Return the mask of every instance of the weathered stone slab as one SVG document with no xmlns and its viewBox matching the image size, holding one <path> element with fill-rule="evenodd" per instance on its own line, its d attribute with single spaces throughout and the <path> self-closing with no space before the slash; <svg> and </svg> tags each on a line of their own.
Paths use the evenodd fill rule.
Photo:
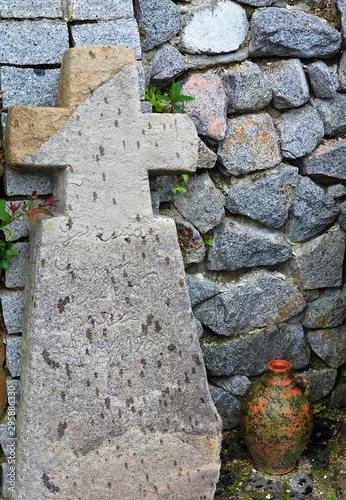
<svg viewBox="0 0 346 500">
<path fill-rule="evenodd" d="M 264 108 L 271 102 L 272 96 L 271 88 L 258 65 L 250 61 L 246 61 L 238 67 L 232 68 L 224 74 L 223 79 L 228 96 L 228 112 L 233 113 L 253 112 Z"/>
<path fill-rule="evenodd" d="M 232 52 L 238 49 L 245 40 L 247 33 L 249 24 L 247 18 L 245 9 L 235 2 L 228 0 L 217 0 L 211 5 L 205 5 L 184 16 L 182 23 L 180 48 L 182 52 L 187 52 L 193 54 L 216 54 Z"/>
<path fill-rule="evenodd" d="M 221 416 L 224 430 L 230 429 L 239 425 L 240 423 L 240 416 L 241 402 L 235 397 L 219 387 L 215 387 L 210 385 L 209 388 L 211 396 L 220 416 Z"/>
<path fill-rule="evenodd" d="M 339 224 L 340 224 L 345 231 L 346 231 L 346 201 L 344 201 L 340 206 L 340 215 L 338 219 Z"/>
<path fill-rule="evenodd" d="M 333 368 L 337 368 L 346 363 L 346 324 L 335 328 L 316 330 L 308 332 L 307 337 L 310 345 L 314 352 L 326 363 Z"/>
<path fill-rule="evenodd" d="M 340 212 L 339 208 L 335 201 L 320 187 L 316 184 L 308 177 L 302 177 L 296 189 L 291 212 L 288 223 L 288 235 L 290 239 L 297 242 L 306 240 L 316 235 L 329 226 L 336 219 Z"/>
<path fill-rule="evenodd" d="M 205 74 L 195 74 L 189 77 L 182 85 L 182 94 L 195 97 L 195 100 L 184 103 L 184 111 L 192 120 L 195 124 L 198 134 L 214 142 L 223 139 L 226 129 L 227 97 L 223 88 L 221 78 L 217 75 L 210 72 Z"/>
<path fill-rule="evenodd" d="M 337 376 L 337 370 L 329 367 L 321 363 L 322 367 L 315 368 L 313 367 L 299 374 L 300 375 L 306 377 L 311 383 L 311 391 L 310 396 L 312 401 L 316 401 L 328 395 L 332 390 L 334 386 Z"/>
<path fill-rule="evenodd" d="M 309 89 L 301 61 L 298 59 L 290 59 L 281 61 L 268 63 L 266 65 L 262 65 L 261 68 L 272 89 L 273 97 L 273 104 L 277 109 L 282 109 L 298 107 L 306 103 L 309 99 Z"/>
<path fill-rule="evenodd" d="M 346 317 L 346 287 L 344 287 L 339 290 L 337 289 L 326 290 L 316 300 L 307 303 L 305 314 L 302 324 L 308 328 L 327 328 L 340 326 Z"/>
<path fill-rule="evenodd" d="M 204 258 L 206 251 L 205 245 L 203 240 L 199 233 L 192 224 L 179 217 L 173 217 L 176 225 L 178 240 L 184 263 L 185 267 L 194 264 L 201 262 Z"/>
<path fill-rule="evenodd" d="M 187 191 L 183 193 L 176 193 L 173 199 L 173 204 L 180 214 L 198 229 L 202 233 L 208 232 L 220 223 L 224 215 L 224 209 L 221 197 L 218 191 L 215 187 L 208 173 L 204 173 L 190 177 L 185 185 Z"/>
<path fill-rule="evenodd" d="M 269 360 L 277 358 L 291 361 L 295 369 L 303 368 L 308 365 L 310 356 L 310 350 L 307 343 L 302 326 L 298 324 L 292 325 L 283 323 L 279 325 L 258 331 L 246 334 L 234 339 L 224 339 L 216 340 L 215 337 L 203 337 L 201 345 L 205 363 L 211 375 L 217 376 L 230 375 L 239 375 L 256 376 L 266 371 L 266 364 Z M 266 349 L 262 349 L 265 344 Z"/>
<path fill-rule="evenodd" d="M 202 69 L 214 66 L 221 64 L 229 64 L 233 62 L 237 62 L 246 60 L 248 56 L 248 47 L 244 46 L 233 52 L 225 54 L 211 55 L 200 55 L 184 54 L 184 59 L 187 69 Z"/>
<path fill-rule="evenodd" d="M 279 143 L 278 135 L 275 129 L 272 119 L 268 113 L 261 113 L 259 114 L 251 114 L 237 117 L 227 120 L 227 127 L 224 139 L 220 142 L 218 150 L 218 158 L 221 163 L 223 174 L 237 176 L 260 170 L 270 168 L 280 163 L 282 158 Z"/>
<path fill-rule="evenodd" d="M 14 336 L 8 336 L 6 342 L 6 365 L 10 373 L 11 377 L 19 377 L 20 373 L 20 355 L 21 351 L 22 337 Z"/>
<path fill-rule="evenodd" d="M 63 2 L 60 0 L 52 0 L 48 2 L 45 0 L 10 0 L 12 1 L 4 0 L 0 0 L 0 18 L 26 18 L 24 19 L 41 17 L 48 18 L 56 18 L 63 17 L 64 12 L 62 10 Z"/>
<path fill-rule="evenodd" d="M 242 179 L 232 179 L 232 183 L 228 193 L 227 201 L 225 207 L 232 213 L 245 215 L 260 222 L 265 225 L 274 228 L 279 228 L 286 222 L 291 204 L 293 200 L 294 190 L 297 184 L 298 178 L 298 168 L 282 164 L 282 168 L 262 174 L 249 175 Z"/>
<path fill-rule="evenodd" d="M 213 231 L 213 246 L 209 249 L 208 256 L 208 269 L 213 270 L 233 270 L 245 267 L 253 267 L 261 265 L 271 265 L 288 260 L 292 256 L 292 251 L 289 242 L 280 232 L 264 228 L 259 229 L 249 224 L 227 219 L 223 221 Z"/>
<path fill-rule="evenodd" d="M 3 182 L 6 196 L 29 195 L 35 190 L 40 195 L 47 195 L 51 193 L 53 188 L 53 182 L 52 175 L 37 173 L 20 173 L 15 170 L 9 168 L 5 168 Z"/>
<path fill-rule="evenodd" d="M 342 285 L 342 270 L 345 251 L 345 232 L 333 229 L 327 233 L 302 244 L 299 249 L 295 252 L 295 256 L 292 260 L 292 264 L 296 267 L 294 274 L 300 283 L 303 290 L 333 287 L 338 287 Z"/>
<path fill-rule="evenodd" d="M 237 283 L 228 285 L 227 291 L 221 293 L 196 305 L 194 309 L 195 317 L 203 324 L 219 335 L 232 336 L 259 328 L 266 327 L 286 320 L 303 310 L 305 306 L 305 300 L 298 290 L 285 280 L 267 271 L 261 270 L 251 272 L 240 278 Z"/>
<path fill-rule="evenodd" d="M 302 157 L 312 152 L 324 137 L 324 126 L 319 114 L 311 105 L 308 104 L 298 109 L 293 109 L 283 113 L 277 127 L 279 131 L 281 139 L 281 149 L 284 158 L 294 159 Z"/>
<path fill-rule="evenodd" d="M 346 186 L 345 186 L 342 184 L 334 184 L 327 187 L 327 193 L 334 199 L 340 199 L 345 197 L 346 195 Z"/>
<path fill-rule="evenodd" d="M 196 276 L 192 275 L 186 274 L 186 280 L 188 288 L 191 304 L 193 306 L 218 294 L 221 288 L 215 283 L 208 280 L 201 275 Z"/>
<path fill-rule="evenodd" d="M 251 383 L 248 377 L 241 375 L 237 375 L 233 376 L 210 377 L 212 382 L 217 386 L 232 394 L 236 396 L 243 396 Z"/>
<path fill-rule="evenodd" d="M 206 145 L 201 139 L 199 139 L 198 144 L 198 169 L 210 169 L 214 167 L 216 163 L 217 159 L 217 155 L 209 148 Z"/>
<path fill-rule="evenodd" d="M 68 12 L 68 16 L 69 20 L 105 20 L 125 18 L 129 18 L 134 16 L 132 1 L 127 0 L 94 0 L 91 2 L 88 0 L 67 0 Z"/>
<path fill-rule="evenodd" d="M 17 252 L 16 258 L 9 261 L 9 266 L 5 273 L 5 286 L 8 288 L 24 287 L 25 281 L 25 273 L 28 254 L 28 242 L 18 242 L 13 244 L 12 249 Z"/>
<path fill-rule="evenodd" d="M 263 10 L 258 10 L 253 13 L 251 20 L 251 29 L 250 56 L 290 56 L 306 58 L 318 57 L 322 58 L 332 56 L 340 49 L 341 43 L 341 34 L 324 19 L 311 15 L 299 10 L 291 10 L 273 7 L 269 7 Z"/>
<path fill-rule="evenodd" d="M 205 370 L 201 358 L 195 321 L 191 313 L 182 260 L 173 220 L 153 217 L 149 189 L 148 170 L 154 173 L 194 172 L 197 161 L 197 133 L 186 116 L 141 114 L 135 54 L 128 49 L 104 46 L 71 49 L 64 56 L 59 84 L 58 109 L 14 107 L 10 110 L 6 140 L 6 158 L 10 165 L 19 164 L 24 171 L 39 168 L 57 171 L 56 197 L 61 200 L 61 214 L 52 219 L 39 221 L 31 240 L 29 275 L 26 288 L 19 417 L 21 431 L 17 445 L 15 500 L 54 498 L 129 499 L 154 496 L 181 499 L 200 497 L 212 498 L 219 471 L 220 421 L 208 392 Z"/>
<path fill-rule="evenodd" d="M 345 91 L 346 89 L 346 53 L 344 52 L 343 52 L 340 59 L 338 69 L 338 78 L 340 86 L 339 89 L 341 91 Z M 346 9 L 345 12 L 346 14 Z"/>
<path fill-rule="evenodd" d="M 346 132 L 346 95 L 338 94 L 333 98 L 329 99 L 313 99 L 312 103 L 316 108 L 319 112 L 323 121 L 325 130 L 325 134 L 328 136 L 334 136 L 338 134 Z"/>
<path fill-rule="evenodd" d="M 327 64 L 322 61 L 316 61 L 309 64 L 305 67 L 309 76 L 311 86 L 316 98 L 330 98 L 334 97 L 339 86 L 339 82 L 337 77 L 329 67 Z"/>
<path fill-rule="evenodd" d="M 7 64 L 26 65 L 53 64 L 60 63 L 64 52 L 69 47 L 68 30 L 66 23 L 53 20 L 14 21 L 0 22 L 0 37 L 1 41 L 0 50 L 0 64 Z"/>
<path fill-rule="evenodd" d="M 0 298 L 3 316 L 4 321 L 6 328 L 8 334 L 16 333 L 20 333 L 22 331 L 23 319 L 24 295 L 23 291 L 5 291 L 0 294 Z"/>
<path fill-rule="evenodd" d="M 346 139 L 340 139 L 336 140 L 327 140 L 308 156 L 300 160 L 300 164 L 302 168 L 302 172 L 307 175 L 323 179 L 329 179 L 346 180 Z"/>
<path fill-rule="evenodd" d="M 186 67 L 183 57 L 178 50 L 169 44 L 165 44 L 162 48 L 158 50 L 154 57 L 148 77 L 149 84 L 158 87 L 166 86 L 185 71 Z"/>
<path fill-rule="evenodd" d="M 146 32 L 141 36 L 142 47 L 144 51 L 148 50 L 169 40 L 176 34 L 178 33 L 180 26 L 180 8 L 170 0 L 138 0 L 139 26 Z"/>
</svg>

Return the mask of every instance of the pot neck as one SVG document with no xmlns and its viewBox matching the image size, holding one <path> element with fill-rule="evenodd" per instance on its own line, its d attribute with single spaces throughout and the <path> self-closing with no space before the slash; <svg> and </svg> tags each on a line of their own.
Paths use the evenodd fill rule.
<svg viewBox="0 0 346 500">
<path fill-rule="evenodd" d="M 276 359 L 271 361 L 267 363 L 268 371 L 266 379 L 267 383 L 273 385 L 284 386 L 288 385 L 292 382 L 293 378 L 291 371 L 292 369 L 292 363 L 288 361 L 284 360 L 280 360 Z"/>
</svg>

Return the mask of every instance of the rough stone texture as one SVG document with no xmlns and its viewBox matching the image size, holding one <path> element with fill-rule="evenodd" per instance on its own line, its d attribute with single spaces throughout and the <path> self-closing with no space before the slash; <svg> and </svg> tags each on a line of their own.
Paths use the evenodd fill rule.
<svg viewBox="0 0 346 500">
<path fill-rule="evenodd" d="M 338 219 L 339 224 L 340 224 L 345 231 L 346 231 L 346 201 L 340 205 L 340 215 Z"/>
<path fill-rule="evenodd" d="M 217 160 L 217 155 L 209 148 L 206 145 L 201 139 L 199 139 L 198 144 L 198 169 L 210 169 L 214 167 Z"/>
<path fill-rule="evenodd" d="M 6 328 L 8 334 L 16 333 L 20 333 L 22 331 L 23 319 L 24 297 L 24 291 L 4 291 L 0 294 L 0 298 L 2 309 L 3 317 Z"/>
<path fill-rule="evenodd" d="M 176 216 L 174 219 L 176 226 L 178 240 L 184 263 L 185 267 L 189 265 L 194 264 L 201 262 L 204 258 L 206 251 L 205 245 L 203 240 L 198 232 L 193 225 L 186 221 Z"/>
<path fill-rule="evenodd" d="M 300 248 L 296 251 L 292 264 L 297 267 L 294 274 L 300 283 L 302 289 L 306 290 L 319 288 L 338 287 L 342 285 L 342 269 L 345 250 L 345 234 L 343 231 L 333 230 L 308 242 L 302 244 Z"/>
<path fill-rule="evenodd" d="M 292 10 L 269 7 L 263 10 L 258 10 L 253 13 L 251 20 L 251 29 L 250 56 L 290 56 L 306 58 L 318 57 L 322 58 L 332 56 L 340 49 L 341 43 L 341 38 L 340 33 L 323 19 L 319 17 L 311 15 L 299 10 Z"/>
<path fill-rule="evenodd" d="M 345 197 L 346 195 L 346 186 L 345 186 L 342 184 L 336 184 L 327 187 L 327 193 L 334 199 L 340 199 Z"/>
<path fill-rule="evenodd" d="M 306 240 L 316 235 L 329 226 L 336 219 L 339 214 L 340 210 L 335 201 L 320 187 L 316 184 L 308 177 L 302 177 L 296 189 L 291 212 L 288 223 L 287 233 L 290 239 L 297 242 Z"/>
<path fill-rule="evenodd" d="M 242 0 L 242 3 L 248 5 L 255 7 L 269 6 L 275 2 L 275 0 Z"/>
<path fill-rule="evenodd" d="M 261 66 L 261 68 L 272 89 L 273 97 L 273 104 L 277 109 L 282 109 L 298 107 L 306 103 L 309 99 L 309 87 L 305 75 L 302 64 L 299 59 L 290 59 L 271 63 Z"/>
<path fill-rule="evenodd" d="M 236 396 L 243 396 L 245 393 L 251 382 L 248 377 L 240 375 L 235 376 L 211 377 L 211 382 L 215 384 L 215 385 Z"/>
<path fill-rule="evenodd" d="M 139 25 L 145 32 L 145 34 L 141 36 L 141 43 L 144 51 L 149 50 L 156 46 L 161 44 L 171 39 L 174 35 L 178 33 L 180 26 L 180 8 L 170 0 L 138 0 L 139 18 Z"/>
<path fill-rule="evenodd" d="M 268 113 L 261 113 L 259 114 L 251 114 L 232 118 L 227 121 L 227 129 L 224 139 L 220 142 L 218 150 L 218 158 L 222 165 L 222 171 L 227 175 L 242 175 L 251 172 L 270 168 L 280 163 L 282 158 L 279 145 L 278 135 L 274 127 L 272 119 Z"/>
<path fill-rule="evenodd" d="M 13 244 L 12 249 L 17 252 L 17 256 L 9 261 L 9 266 L 5 273 L 5 286 L 8 288 L 24 287 L 25 279 L 25 274 L 26 266 L 28 255 L 28 243 L 24 242 L 20 242 Z"/>
<path fill-rule="evenodd" d="M 234 339 L 230 339 L 218 340 L 213 337 L 208 338 L 203 338 L 201 345 L 205 363 L 210 373 L 215 376 L 232 375 L 241 375 L 254 376 L 259 375 L 267 370 L 266 363 L 272 359 L 286 359 L 292 362 L 294 369 L 305 368 L 309 362 L 310 352 L 301 324 L 291 325 L 283 323 L 279 325 L 248 334 L 246 334 Z M 266 345 L 266 349 L 262 348 Z"/>
<path fill-rule="evenodd" d="M 207 172 L 190 177 L 185 185 L 187 191 L 184 193 L 176 193 L 173 199 L 173 204 L 180 214 L 198 229 L 202 233 L 208 232 L 220 223 L 225 213 L 221 197 L 218 191 L 215 187 Z"/>
<path fill-rule="evenodd" d="M 233 179 L 225 206 L 230 212 L 245 215 L 260 222 L 265 225 L 274 228 L 281 228 L 286 221 L 288 216 L 288 212 L 293 200 L 293 195 L 298 179 L 298 169 L 295 167 L 284 165 L 282 168 L 262 174 L 249 175 L 243 179 Z"/>
<path fill-rule="evenodd" d="M 3 181 L 5 193 L 8 196 L 24 195 L 25 196 L 31 194 L 34 190 L 40 195 L 46 195 L 52 193 L 53 185 L 52 177 L 51 175 L 36 173 L 20 173 L 9 168 L 5 168 L 4 177 Z"/>
<path fill-rule="evenodd" d="M 59 69 L 43 69 L 19 68 L 3 66 L 0 71 L 1 79 L 1 86 L 5 91 L 3 97 L 3 107 L 6 108 L 13 105 L 53 106 L 56 104 L 57 90 L 59 73 Z"/>
<path fill-rule="evenodd" d="M 105 20 L 133 17 L 134 14 L 133 9 L 132 2 L 128 0 L 94 0 L 91 2 L 88 0 L 67 0 L 68 6 L 68 14 L 69 20 Z"/>
<path fill-rule="evenodd" d="M 248 30 L 249 25 L 245 10 L 238 4 L 229 0 L 217 0 L 210 5 L 203 6 L 184 16 L 182 22 L 180 49 L 183 52 L 194 54 L 218 54 L 231 52 L 237 50 L 245 40 Z"/>
<path fill-rule="evenodd" d="M 245 267 L 252 267 L 262 265 L 271 265 L 288 260 L 292 254 L 291 248 L 287 239 L 281 233 L 266 228 L 260 229 L 247 223 L 240 223 L 234 220 L 223 220 L 220 225 L 213 230 L 213 246 L 209 249 L 208 256 L 208 269 L 213 270 L 233 270 Z"/>
<path fill-rule="evenodd" d="M 346 404 L 345 405 L 346 397 L 346 380 L 342 378 L 337 383 L 334 389 L 331 394 L 330 403 L 330 408 L 345 408 Z"/>
<path fill-rule="evenodd" d="M 1 41 L 0 50 L 0 64 L 7 64 L 27 65 L 52 64 L 60 63 L 63 53 L 69 47 L 68 30 L 66 23 L 53 20 L 39 20 L 27 21 L 8 21 L 0 23 L 0 37 Z"/>
<path fill-rule="evenodd" d="M 343 45 L 345 48 L 346 30 L 346 6 L 344 0 L 337 0 L 337 6 L 341 16 L 341 30 L 343 37 Z"/>
<path fill-rule="evenodd" d="M 266 327 L 286 320 L 301 311 L 305 306 L 305 300 L 298 290 L 283 279 L 265 270 L 258 270 L 249 273 L 239 279 L 238 283 L 229 284 L 227 290 L 195 306 L 194 311 L 195 317 L 203 324 L 219 335 L 232 336 L 259 328 Z"/>
<path fill-rule="evenodd" d="M 308 156 L 300 160 L 300 165 L 304 174 L 318 178 L 327 179 L 346 180 L 346 170 L 345 166 L 346 160 L 346 139 L 339 139 L 337 140 L 327 140 Z"/>
<path fill-rule="evenodd" d="M 340 59 L 339 63 L 338 72 L 339 86 L 340 84 L 339 90 L 341 91 L 345 91 L 346 89 L 346 52 L 343 52 Z"/>
<path fill-rule="evenodd" d="M 310 345 L 315 354 L 321 358 L 326 363 L 333 368 L 337 368 L 346 363 L 346 324 L 335 328 L 316 330 L 308 332 L 307 337 Z"/>
<path fill-rule="evenodd" d="M 21 351 L 22 337 L 14 336 L 8 336 L 6 340 L 6 365 L 10 373 L 11 377 L 16 377 L 20 376 L 20 357 Z"/>
<path fill-rule="evenodd" d="M 74 45 L 78 47 L 81 46 L 87 46 L 95 44 L 106 44 L 116 46 L 121 46 L 135 50 L 137 59 L 140 59 L 141 55 L 141 49 L 137 22 L 133 19 L 120 19 L 115 21 L 71 25 L 71 33 Z"/>
<path fill-rule="evenodd" d="M 204 74 L 195 74 L 191 76 L 182 84 L 181 93 L 185 95 L 195 96 L 195 100 L 184 103 L 184 111 L 193 121 L 197 129 L 198 134 L 212 141 L 219 141 L 224 137 L 226 129 L 226 121 L 227 99 L 221 80 L 216 74 L 208 73 Z"/>
<path fill-rule="evenodd" d="M 311 86 L 315 96 L 318 98 L 330 98 L 334 97 L 339 86 L 339 82 L 337 77 L 327 64 L 322 61 L 316 61 L 309 64 L 305 67 L 309 76 Z"/>
<path fill-rule="evenodd" d="M 271 102 L 272 96 L 272 91 L 259 66 L 247 60 L 238 67 L 232 68 L 224 74 L 223 79 L 228 97 L 228 111 L 231 113 L 241 113 L 257 111 L 264 108 Z"/>
<path fill-rule="evenodd" d="M 48 18 L 56 18 L 63 17 L 62 4 L 61 0 L 50 0 L 48 3 L 47 0 L 10 0 L 12 1 L 4 0 L 0 0 L 0 18 L 37 18 L 41 17 Z"/>
<path fill-rule="evenodd" d="M 45 125 L 56 117 L 56 110 L 50 110 L 16 107 L 11 109 L 8 124 L 6 159 L 10 166 L 18 160 L 22 169 L 58 169 L 55 196 L 61 200 L 61 215 L 38 223 L 32 238 L 23 335 L 21 398 L 18 418 L 21 430 L 17 445 L 17 463 L 16 500 L 47 497 L 47 483 L 55 497 L 65 499 L 77 495 L 86 499 L 133 499 L 145 495 L 166 496 L 168 484 L 171 498 L 212 497 L 219 472 L 220 421 L 208 392 L 205 370 L 201 358 L 195 321 L 191 312 L 184 276 L 184 270 L 173 221 L 163 218 L 154 218 L 152 213 L 147 170 L 158 174 L 181 171 L 194 172 L 197 161 L 197 136 L 194 126 L 186 116 L 141 114 L 138 93 L 137 69 L 134 51 L 117 47 L 96 46 L 71 49 L 63 58 L 57 106 L 66 106 L 68 112 L 58 130 L 46 130 Z M 34 149 L 25 126 L 35 135 L 37 128 L 49 135 L 34 136 L 39 145 Z M 16 141 L 18 131 L 11 126 L 19 122 L 23 141 Z"/>
<path fill-rule="evenodd" d="M 172 189 L 177 186 L 178 182 L 178 176 L 158 176 L 150 178 L 150 189 L 155 192 L 159 194 L 160 202 L 170 202 L 173 197 Z"/>
<path fill-rule="evenodd" d="M 240 423 L 240 416 L 241 402 L 237 398 L 220 388 L 209 385 L 210 394 L 218 412 L 222 419 L 223 425 L 224 430 L 230 429 L 239 425 Z"/>
<path fill-rule="evenodd" d="M 148 77 L 149 85 L 159 87 L 165 86 L 171 83 L 171 82 L 185 71 L 186 67 L 183 57 L 178 50 L 169 44 L 166 44 L 156 52 L 152 64 Z"/>
<path fill-rule="evenodd" d="M 248 56 L 248 47 L 244 46 L 237 50 L 237 51 L 226 54 L 212 55 L 198 55 L 184 54 L 184 59 L 187 69 L 203 69 L 207 68 L 221 64 L 229 64 L 235 62 L 240 62 L 246 60 Z"/>
<path fill-rule="evenodd" d="M 323 121 L 325 130 L 325 134 L 328 136 L 334 136 L 341 133 L 346 132 L 346 95 L 338 94 L 337 93 L 336 97 L 329 99 L 313 99 L 312 103 L 316 108 L 319 112 Z"/>
<path fill-rule="evenodd" d="M 284 158 L 295 159 L 306 155 L 312 152 L 324 137 L 324 126 L 319 114 L 311 105 L 308 104 L 298 109 L 293 109 L 283 113 L 277 127 L 279 131 L 281 139 L 281 148 Z"/>
<path fill-rule="evenodd" d="M 310 396 L 312 401 L 316 401 L 328 395 L 332 390 L 334 386 L 336 380 L 337 374 L 337 370 L 325 366 L 325 367 L 318 369 L 311 368 L 299 374 L 305 377 L 311 382 L 311 391 Z"/>
<path fill-rule="evenodd" d="M 191 303 L 192 307 L 193 306 L 216 295 L 220 292 L 220 287 L 215 283 L 206 279 L 201 274 L 195 275 L 185 274 L 189 294 Z"/>
<path fill-rule="evenodd" d="M 305 327 L 310 328 L 327 328 L 340 326 L 346 317 L 346 286 L 338 290 L 333 289 L 329 290 L 325 290 L 321 296 L 314 301 L 308 303 L 303 321 L 302 322 Z"/>
</svg>

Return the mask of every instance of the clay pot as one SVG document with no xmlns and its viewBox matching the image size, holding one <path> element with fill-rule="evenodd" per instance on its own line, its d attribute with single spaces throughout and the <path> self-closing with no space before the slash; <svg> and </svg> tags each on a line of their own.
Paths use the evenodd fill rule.
<svg viewBox="0 0 346 500">
<path fill-rule="evenodd" d="M 312 431 L 313 421 L 312 407 L 309 396 L 310 384 L 307 379 L 300 377 L 295 378 L 291 371 L 292 365 L 289 361 L 281 360 L 272 360 L 267 365 L 269 371 L 250 385 L 244 397 L 241 410 L 241 426 L 245 442 L 251 455 L 254 467 L 258 470 L 271 474 L 284 474 L 290 472 L 295 466 L 297 460 L 308 442 Z"/>
</svg>

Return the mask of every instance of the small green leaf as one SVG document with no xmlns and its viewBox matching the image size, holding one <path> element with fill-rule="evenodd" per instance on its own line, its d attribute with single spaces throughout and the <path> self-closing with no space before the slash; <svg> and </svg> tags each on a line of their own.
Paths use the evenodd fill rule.
<svg viewBox="0 0 346 500">
<path fill-rule="evenodd" d="M 176 194 L 178 189 L 177 187 L 175 188 L 171 188 L 171 192 L 174 194 Z"/>
<path fill-rule="evenodd" d="M 7 259 L 9 258 L 13 258 L 17 256 L 18 254 L 15 250 L 9 249 L 10 250 L 6 250 L 5 253 L 4 257 Z"/>
<path fill-rule="evenodd" d="M 184 193 L 187 191 L 185 187 L 182 186 L 178 186 L 176 189 L 177 192 Z"/>
<path fill-rule="evenodd" d="M 181 114 L 183 113 L 183 111 L 181 107 L 177 105 L 174 105 L 173 108 L 175 111 Z"/>
<path fill-rule="evenodd" d="M 144 29 L 141 25 L 140 27 L 139 25 L 138 30 L 141 35 L 145 35 L 146 33 L 145 27 Z"/>
<path fill-rule="evenodd" d="M 181 174 L 181 177 L 182 181 L 187 182 L 189 178 L 189 174 Z"/>
<path fill-rule="evenodd" d="M 1 258 L 0 261 L 0 269 L 3 270 L 7 270 L 9 265 L 7 260 L 3 258 Z"/>
<path fill-rule="evenodd" d="M 12 232 L 9 228 L 5 227 L 6 228 L 2 228 L 3 232 L 7 234 L 8 238 L 8 239 L 12 239 Z"/>
</svg>

